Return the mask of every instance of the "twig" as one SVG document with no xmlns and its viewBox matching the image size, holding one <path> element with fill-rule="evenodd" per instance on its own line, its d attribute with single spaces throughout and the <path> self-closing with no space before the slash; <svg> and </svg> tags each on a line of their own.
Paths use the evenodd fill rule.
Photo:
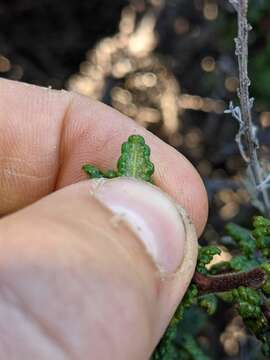
<svg viewBox="0 0 270 360">
<path fill-rule="evenodd" d="M 259 145 L 256 134 L 256 128 L 253 123 L 252 119 L 251 110 L 253 106 L 254 99 L 250 97 L 249 91 L 250 81 L 248 75 L 248 34 L 251 28 L 247 20 L 248 4 L 248 0 L 229 0 L 237 12 L 238 24 L 238 36 L 235 40 L 236 48 L 235 52 L 238 59 L 239 75 L 239 84 L 238 95 L 240 102 L 240 107 L 234 107 L 232 103 L 230 104 L 230 108 L 224 112 L 230 113 L 239 122 L 240 128 L 236 138 L 241 155 L 250 168 L 251 179 L 257 193 L 260 191 L 262 194 L 263 207 L 265 215 L 270 216 L 270 202 L 267 189 L 263 186 L 264 182 L 262 169 L 258 157 L 258 151 Z"/>
<path fill-rule="evenodd" d="M 222 292 L 232 290 L 241 286 L 250 287 L 255 289 L 260 288 L 266 279 L 266 273 L 259 267 L 252 270 L 246 272 L 232 273 L 223 274 L 215 275 L 205 275 L 200 273 L 196 271 L 194 275 L 192 280 L 197 286 L 201 294 L 202 293 L 211 293 Z"/>
<path fill-rule="evenodd" d="M 261 306 L 262 311 L 269 325 L 270 325 L 270 308 L 266 299 L 264 297 L 263 302 Z"/>
</svg>

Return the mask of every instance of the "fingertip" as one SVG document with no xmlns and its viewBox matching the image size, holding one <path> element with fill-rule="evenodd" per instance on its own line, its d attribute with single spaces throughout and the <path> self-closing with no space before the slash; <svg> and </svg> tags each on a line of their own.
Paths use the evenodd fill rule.
<svg viewBox="0 0 270 360">
<path fill-rule="evenodd" d="M 153 161 L 159 162 L 156 168 L 155 183 L 176 200 L 187 212 L 195 226 L 198 237 L 202 233 L 206 223 L 208 215 L 208 196 L 202 179 L 198 172 L 188 159 L 170 145 L 166 144 L 166 153 L 159 143 L 152 146 Z"/>
</svg>

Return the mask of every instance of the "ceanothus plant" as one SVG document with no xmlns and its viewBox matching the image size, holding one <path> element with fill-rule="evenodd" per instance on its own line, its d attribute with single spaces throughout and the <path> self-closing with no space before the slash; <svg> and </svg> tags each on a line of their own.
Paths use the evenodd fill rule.
<svg viewBox="0 0 270 360">
<path fill-rule="evenodd" d="M 199 252 L 196 269 L 191 283 L 183 299 L 169 325 L 164 335 L 152 356 L 152 360 L 205 360 L 209 359 L 200 348 L 196 340 L 196 334 L 187 332 L 187 327 L 183 325 L 188 318 L 190 309 L 196 312 L 196 308 L 204 309 L 209 315 L 213 315 L 222 301 L 231 304 L 242 318 L 246 326 L 262 344 L 262 351 L 266 356 L 270 356 L 270 220 L 259 215 L 253 222 L 254 229 L 251 231 L 231 223 L 226 226 L 226 231 L 228 235 L 227 246 L 233 256 L 229 261 L 220 262 L 210 267 L 209 266 L 214 256 L 220 254 L 222 250 L 217 246 L 204 246 L 199 248 Z M 139 135 L 131 135 L 126 142 L 122 144 L 121 155 L 117 164 L 117 169 L 103 172 L 94 166 L 89 164 L 83 166 L 83 170 L 92 178 L 113 178 L 123 176 L 133 177 L 153 183 L 152 176 L 154 172 L 154 166 L 150 159 L 150 147 L 146 145 L 143 137 Z"/>
</svg>

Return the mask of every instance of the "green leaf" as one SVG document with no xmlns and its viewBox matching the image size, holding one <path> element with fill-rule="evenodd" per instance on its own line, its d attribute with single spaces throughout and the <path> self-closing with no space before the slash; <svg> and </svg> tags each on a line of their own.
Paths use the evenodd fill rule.
<svg viewBox="0 0 270 360">
<path fill-rule="evenodd" d="M 221 250 L 218 247 L 214 246 L 206 246 L 200 248 L 199 251 L 198 257 L 196 270 L 201 273 L 206 274 L 208 273 L 208 270 L 206 269 L 206 265 L 210 263 L 215 255 L 219 255 L 221 254 Z"/>
<path fill-rule="evenodd" d="M 128 141 L 122 144 L 121 151 L 121 155 L 117 163 L 117 171 L 111 170 L 104 172 L 98 169 L 96 166 L 89 164 L 84 165 L 82 168 L 87 175 L 92 179 L 97 178 L 112 178 L 124 176 L 137 178 L 145 181 L 152 182 L 152 176 L 154 172 L 154 166 L 150 159 L 150 149 L 148 145 L 146 145 L 143 137 L 139 135 L 131 135 L 128 139 Z"/>
<path fill-rule="evenodd" d="M 92 165 L 88 164 L 86 164 L 82 166 L 83 171 L 91 178 L 102 178 L 104 177 L 102 172 L 96 167 Z"/>
<path fill-rule="evenodd" d="M 256 245 L 255 240 L 252 235 L 251 231 L 248 230 L 238 225 L 233 223 L 230 223 L 226 225 L 225 229 L 228 235 L 230 235 L 233 239 L 238 245 L 241 251 L 245 256 L 249 257 L 253 255 L 256 250 Z"/>
<path fill-rule="evenodd" d="M 85 173 L 92 179 L 97 178 L 112 178 L 117 177 L 117 173 L 115 171 L 111 170 L 104 172 L 101 171 L 96 167 L 90 164 L 85 164 L 82 168 Z"/>
<path fill-rule="evenodd" d="M 189 334 L 185 333 L 184 335 L 183 333 L 180 340 L 181 346 L 190 356 L 190 359 L 195 360 L 210 360 L 210 358 L 204 354 L 202 350 L 195 339 L 194 338 L 194 337 Z M 181 359 L 179 358 L 178 358 L 179 360 Z"/>
<path fill-rule="evenodd" d="M 254 216 L 253 225 L 256 228 L 260 227 L 267 228 L 269 228 L 270 226 L 270 220 L 266 218 L 265 218 L 262 216 L 256 216 L 255 218 Z"/>
<path fill-rule="evenodd" d="M 152 181 L 151 177 L 154 172 L 154 166 L 150 159 L 150 149 L 148 145 L 146 145 L 143 137 L 139 135 L 133 135 L 128 138 L 128 141 L 122 144 L 121 152 L 121 156 L 117 164 L 118 176 L 125 176 L 137 178 L 146 181 L 150 182 Z"/>
<path fill-rule="evenodd" d="M 206 294 L 208 295 L 204 295 L 199 298 L 198 301 L 199 306 L 206 310 L 209 315 L 213 315 L 216 311 L 217 310 L 218 302 L 217 297 L 213 294 Z"/>
<path fill-rule="evenodd" d="M 238 305 L 238 310 L 243 319 L 248 318 L 258 318 L 262 315 L 260 307 L 261 305 L 261 298 L 260 296 L 255 289 L 244 287 L 240 287 L 237 289 L 232 290 L 232 294 L 234 298 L 234 300 Z"/>
<path fill-rule="evenodd" d="M 265 218 L 261 216 L 258 216 L 254 218 L 254 220 L 253 224 L 255 229 L 254 229 L 252 233 L 256 240 L 256 247 L 261 251 L 262 255 L 268 258 L 270 257 L 270 220 Z"/>
<path fill-rule="evenodd" d="M 259 263 L 256 259 L 252 258 L 250 259 L 243 255 L 237 255 L 239 256 L 234 256 L 229 262 L 232 270 L 236 272 L 243 271 L 247 271 L 251 270 L 260 264 Z"/>
<path fill-rule="evenodd" d="M 157 347 L 153 355 L 152 356 L 151 360 L 178 360 L 179 358 L 179 351 L 175 344 L 177 334 L 178 322 L 177 322 L 173 319 Z"/>
</svg>

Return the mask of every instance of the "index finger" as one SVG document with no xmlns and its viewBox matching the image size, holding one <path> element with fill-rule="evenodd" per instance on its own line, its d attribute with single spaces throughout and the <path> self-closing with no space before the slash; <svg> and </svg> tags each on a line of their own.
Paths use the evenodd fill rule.
<svg viewBox="0 0 270 360">
<path fill-rule="evenodd" d="M 130 119 L 104 104 L 76 94 L 64 91 L 57 91 L 7 80 L 1 79 L 0 84 L 0 198 L 0 215 L 4 215 L 17 210 L 45 196 L 51 192 L 85 178 L 80 166 L 88 162 L 94 164 L 103 169 L 115 168 L 121 145 L 130 134 L 142 134 L 152 150 L 152 160 L 155 165 L 155 183 L 168 193 L 186 209 L 196 226 L 198 233 L 202 232 L 207 216 L 207 198 L 202 181 L 198 174 L 189 161 L 178 152 Z"/>
</svg>

